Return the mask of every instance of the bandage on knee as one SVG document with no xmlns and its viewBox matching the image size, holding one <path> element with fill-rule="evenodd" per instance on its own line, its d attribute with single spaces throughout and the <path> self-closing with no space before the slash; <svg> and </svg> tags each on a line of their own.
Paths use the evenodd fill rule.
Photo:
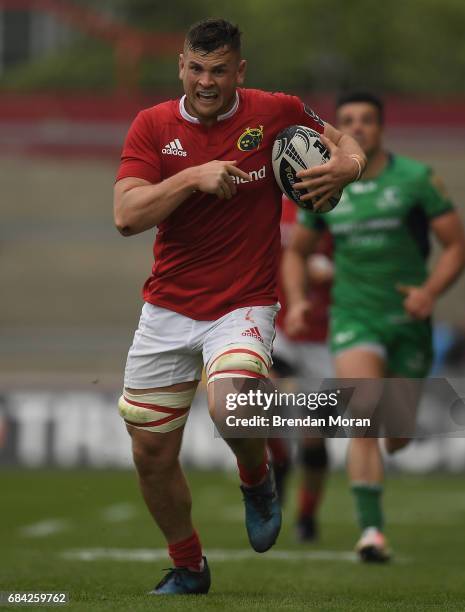
<svg viewBox="0 0 465 612">
<path fill-rule="evenodd" d="M 144 394 L 134 394 L 125 390 L 118 403 L 119 413 L 126 423 L 140 429 L 153 432 L 166 433 L 184 425 L 187 420 L 189 408 L 196 391 L 195 387 L 184 391 L 172 392 L 155 392 Z"/>
<path fill-rule="evenodd" d="M 270 365 L 270 360 L 265 352 L 255 347 L 252 348 L 238 344 L 236 345 L 231 345 L 226 349 L 212 358 L 207 367 L 207 380 L 208 384 L 216 380 L 227 378 L 235 378 L 239 377 L 264 379 L 268 378 Z"/>
</svg>

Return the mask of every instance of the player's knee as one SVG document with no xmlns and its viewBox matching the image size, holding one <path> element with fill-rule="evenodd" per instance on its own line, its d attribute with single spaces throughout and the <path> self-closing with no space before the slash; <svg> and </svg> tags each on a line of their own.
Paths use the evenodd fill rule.
<svg viewBox="0 0 465 612">
<path fill-rule="evenodd" d="M 136 395 L 125 389 L 124 394 L 119 398 L 118 406 L 120 415 L 128 425 L 143 431 L 158 433 L 167 433 L 183 426 L 187 419 L 189 410 L 195 391 L 195 386 L 193 388 L 181 391 L 169 392 L 158 391 Z"/>
<path fill-rule="evenodd" d="M 323 470 L 328 467 L 329 457 L 324 440 L 320 440 L 321 444 L 315 445 L 307 445 L 300 448 L 299 453 L 299 463 L 305 468 L 319 470 Z"/>
<path fill-rule="evenodd" d="M 215 355 L 211 358 L 207 366 L 207 379 L 209 384 L 220 379 L 235 378 L 246 378 L 265 379 L 269 377 L 270 364 L 270 360 L 265 351 L 254 346 L 253 348 L 237 344 L 232 344 L 226 349 Z"/>
<path fill-rule="evenodd" d="M 132 450 L 134 463 L 140 476 L 145 478 L 172 471 L 178 460 L 177 453 L 173 453 L 171 449 L 167 449 L 164 445 L 159 443 L 150 445 L 144 444 L 133 440 L 133 445 Z"/>
</svg>

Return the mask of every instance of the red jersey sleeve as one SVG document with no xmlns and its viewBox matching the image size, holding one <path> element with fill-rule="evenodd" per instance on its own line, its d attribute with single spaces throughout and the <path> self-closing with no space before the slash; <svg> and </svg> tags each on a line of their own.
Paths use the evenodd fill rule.
<svg viewBox="0 0 465 612">
<path fill-rule="evenodd" d="M 292 96 L 292 98 L 296 107 L 296 113 L 298 117 L 299 117 L 295 124 L 304 125 L 316 131 L 320 134 L 324 132 L 324 123 L 322 119 L 306 104 L 296 97 Z"/>
<path fill-rule="evenodd" d="M 116 181 L 123 178 L 132 177 L 140 178 L 148 181 L 152 183 L 157 183 L 161 181 L 161 164 L 155 137 L 153 121 L 147 110 L 139 112 L 129 129 L 123 148 L 119 169 L 117 174 Z"/>
<path fill-rule="evenodd" d="M 320 118 L 310 107 L 295 96 L 279 93 L 274 95 L 279 97 L 283 106 L 283 111 L 286 113 L 289 120 L 289 125 L 304 125 L 322 134 L 324 130 L 324 123 Z"/>
</svg>

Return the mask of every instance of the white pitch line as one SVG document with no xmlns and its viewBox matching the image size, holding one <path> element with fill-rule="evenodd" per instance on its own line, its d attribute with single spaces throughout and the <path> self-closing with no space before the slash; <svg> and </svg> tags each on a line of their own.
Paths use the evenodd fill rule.
<svg viewBox="0 0 465 612">
<path fill-rule="evenodd" d="M 32 538 L 46 537 L 69 530 L 71 527 L 71 522 L 65 519 L 48 519 L 29 525 L 23 526 L 20 530 L 21 535 L 25 537 L 34 537 Z"/>
<path fill-rule="evenodd" d="M 359 562 L 357 555 L 351 551 L 319 550 L 308 551 L 284 550 L 269 551 L 264 555 L 260 555 L 249 549 L 212 549 L 204 551 L 210 561 L 219 562 L 241 561 L 255 559 L 265 559 L 276 561 L 307 561 L 311 562 L 326 561 Z M 63 558 L 72 561 L 98 561 L 102 560 L 140 562 L 167 561 L 168 557 L 166 549 L 128 549 L 106 548 L 94 548 L 90 549 L 74 549 L 65 551 L 59 555 Z M 395 556 L 395 563 L 410 563 L 412 559 L 402 556 Z"/>
<path fill-rule="evenodd" d="M 339 561 L 354 562 L 358 560 L 355 553 L 348 551 L 334 551 L 326 550 L 306 551 L 282 550 L 270 551 L 263 557 L 249 549 L 230 550 L 226 549 L 210 549 L 205 552 L 209 560 L 221 562 L 228 561 L 239 561 L 263 558 L 276 561 Z M 150 562 L 162 560 L 167 560 L 168 556 L 166 549 L 128 549 L 106 548 L 94 548 L 90 549 L 73 549 L 61 553 L 61 557 L 67 560 L 94 561 L 104 560 Z"/>
<path fill-rule="evenodd" d="M 136 514 L 136 508 L 134 504 L 122 502 L 122 503 L 113 504 L 107 507 L 102 510 L 101 515 L 102 519 L 107 522 L 114 523 L 122 522 L 127 521 L 133 518 Z"/>
</svg>

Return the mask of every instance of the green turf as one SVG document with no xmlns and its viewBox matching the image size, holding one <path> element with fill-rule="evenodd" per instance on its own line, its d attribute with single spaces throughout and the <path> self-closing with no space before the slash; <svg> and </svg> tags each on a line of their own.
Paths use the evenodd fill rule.
<svg viewBox="0 0 465 612">
<path fill-rule="evenodd" d="M 211 561 L 213 583 L 210 595 L 191 598 L 152 598 L 145 594 L 159 579 L 169 561 L 71 561 L 62 558 L 63 552 L 73 549 L 104 548 L 133 549 L 162 548 L 163 542 L 142 504 L 133 474 L 125 472 L 70 471 L 4 471 L 1 477 L 0 506 L 0 590 L 69 591 L 72 602 L 63 609 L 89 611 L 112 610 L 137 611 L 158 609 L 169 610 L 339 610 L 343 611 L 386 610 L 465 610 L 465 583 L 463 569 L 463 529 L 465 514 L 465 490 L 462 477 L 439 475 L 423 477 L 399 476 L 390 478 L 386 496 L 388 534 L 398 559 L 389 566 L 367 566 L 343 560 L 277 560 L 258 554 L 250 560 Z M 241 502 L 237 484 L 232 476 L 219 473 L 190 472 L 189 479 L 193 490 L 195 523 L 206 549 L 249 549 L 241 517 Z M 357 535 L 351 498 L 342 475 L 332 475 L 322 510 L 322 537 L 317 546 L 303 547 L 294 541 L 292 520 L 294 513 L 293 502 L 286 508 L 284 527 L 275 550 L 303 550 L 351 551 Z M 51 518 L 69 520 L 67 530 L 44 537 L 28 537 L 21 532 L 22 527 Z M 103 520 L 102 513 L 107 506 L 120 503 L 133 504 L 136 508 L 132 518 L 113 523 Z"/>
</svg>

